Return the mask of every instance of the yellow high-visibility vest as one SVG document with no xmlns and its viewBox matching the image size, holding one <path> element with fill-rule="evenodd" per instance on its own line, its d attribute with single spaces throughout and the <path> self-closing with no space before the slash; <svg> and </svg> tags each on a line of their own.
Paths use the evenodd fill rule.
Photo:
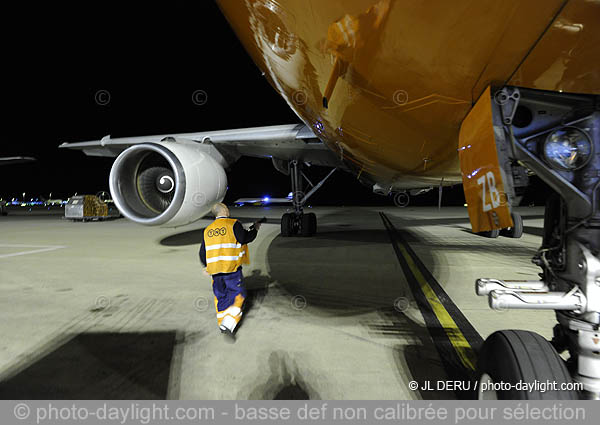
<svg viewBox="0 0 600 425">
<path fill-rule="evenodd" d="M 206 252 L 207 270 L 208 274 L 227 273 L 235 272 L 242 264 L 249 264 L 249 254 L 247 245 L 243 245 L 237 242 L 234 233 L 233 227 L 237 220 L 228 218 L 218 218 L 204 230 L 204 239 Z"/>
</svg>

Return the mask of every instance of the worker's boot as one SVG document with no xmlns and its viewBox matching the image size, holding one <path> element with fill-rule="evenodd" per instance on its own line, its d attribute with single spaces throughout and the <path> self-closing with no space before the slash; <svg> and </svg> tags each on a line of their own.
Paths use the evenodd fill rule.
<svg viewBox="0 0 600 425">
<path fill-rule="evenodd" d="M 226 315 L 223 319 L 223 320 L 220 326 L 221 332 L 228 336 L 231 340 L 235 340 L 235 336 L 234 334 L 236 326 L 237 326 L 238 320 L 232 316 L 228 315 Z"/>
</svg>

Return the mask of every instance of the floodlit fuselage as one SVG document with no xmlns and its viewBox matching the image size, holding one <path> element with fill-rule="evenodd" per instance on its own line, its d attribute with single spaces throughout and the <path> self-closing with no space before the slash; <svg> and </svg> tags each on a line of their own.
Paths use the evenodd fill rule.
<svg viewBox="0 0 600 425">
<path fill-rule="evenodd" d="M 512 85 L 536 89 L 595 94 L 600 94 L 600 2 L 596 0 L 542 0 L 530 1 L 460 0 L 456 1 L 434 0 L 219 0 L 218 4 L 252 58 L 272 85 L 301 119 L 362 178 L 395 189 L 437 184 L 442 178 L 448 183 L 461 181 L 457 150 L 460 123 L 487 86 Z"/>
</svg>

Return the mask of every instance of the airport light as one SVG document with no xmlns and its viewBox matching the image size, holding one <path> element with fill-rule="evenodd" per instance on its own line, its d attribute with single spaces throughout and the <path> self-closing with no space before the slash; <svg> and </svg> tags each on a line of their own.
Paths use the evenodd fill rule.
<svg viewBox="0 0 600 425">
<path fill-rule="evenodd" d="M 545 141 L 543 149 L 545 159 L 548 164 L 555 169 L 563 171 L 573 171 L 584 167 L 588 162 L 592 156 L 592 144 L 588 135 L 583 131 L 575 127 L 564 127 L 550 133 Z"/>
</svg>

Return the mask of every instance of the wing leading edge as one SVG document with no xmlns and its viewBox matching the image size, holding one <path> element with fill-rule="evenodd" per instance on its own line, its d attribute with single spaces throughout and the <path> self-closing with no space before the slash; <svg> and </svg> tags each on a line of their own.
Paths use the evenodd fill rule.
<svg viewBox="0 0 600 425">
<path fill-rule="evenodd" d="M 211 144 L 226 157 L 234 161 L 242 156 L 269 158 L 276 160 L 297 160 L 323 166 L 341 167 L 340 161 L 314 134 L 308 127 L 303 124 L 282 125 L 259 127 L 190 133 L 168 134 L 132 137 L 114 138 L 106 136 L 98 140 L 70 143 L 63 143 L 58 147 L 79 150 L 90 156 L 116 157 L 124 150 L 136 144 L 149 143 L 155 143 L 163 141 L 181 141 Z"/>
</svg>

